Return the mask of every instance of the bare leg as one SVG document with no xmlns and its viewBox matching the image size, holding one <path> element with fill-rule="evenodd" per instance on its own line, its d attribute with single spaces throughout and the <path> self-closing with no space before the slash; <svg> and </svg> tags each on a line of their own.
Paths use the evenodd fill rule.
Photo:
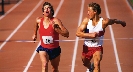
<svg viewBox="0 0 133 72">
<path fill-rule="evenodd" d="M 52 68 L 52 72 L 59 72 L 58 68 L 60 60 L 60 55 L 54 59 L 50 60 L 51 62 Z"/>
<path fill-rule="evenodd" d="M 89 69 L 90 69 L 91 64 L 90 60 L 84 57 L 84 56 L 80 57 L 82 58 L 83 65 Z"/>
<path fill-rule="evenodd" d="M 49 57 L 47 53 L 48 52 L 43 51 L 39 51 L 40 58 L 42 63 L 42 72 L 48 72 L 48 67 Z"/>
<path fill-rule="evenodd" d="M 97 51 L 93 54 L 94 64 L 94 71 L 92 72 L 100 72 L 100 62 L 102 58 L 102 55 L 101 51 Z"/>
</svg>

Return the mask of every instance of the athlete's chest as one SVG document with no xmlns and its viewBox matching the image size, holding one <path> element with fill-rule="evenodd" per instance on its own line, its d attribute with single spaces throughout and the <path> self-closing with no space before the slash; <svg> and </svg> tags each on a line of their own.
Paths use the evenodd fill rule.
<svg viewBox="0 0 133 72">
<path fill-rule="evenodd" d="M 87 25 L 87 29 L 89 33 L 91 33 L 101 31 L 103 30 L 102 26 L 102 22 L 100 21 L 94 26 L 92 22 L 93 21 L 89 21 Z"/>
<path fill-rule="evenodd" d="M 39 24 L 43 26 L 40 26 L 39 30 L 40 34 L 45 35 L 54 35 L 55 33 L 55 31 L 52 24 L 49 24 L 48 27 L 46 27 L 42 24 Z"/>
</svg>

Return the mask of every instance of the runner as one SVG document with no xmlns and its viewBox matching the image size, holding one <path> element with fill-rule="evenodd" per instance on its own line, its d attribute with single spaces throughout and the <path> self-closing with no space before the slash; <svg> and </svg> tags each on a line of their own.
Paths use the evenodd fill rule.
<svg viewBox="0 0 133 72">
<path fill-rule="evenodd" d="M 43 5 L 42 9 L 43 13 L 43 17 L 37 17 L 35 26 L 34 33 L 32 37 L 34 41 L 37 39 L 37 32 L 39 28 L 40 40 L 41 40 L 41 44 L 37 49 L 36 51 L 39 53 L 42 64 L 42 72 L 48 72 L 48 64 L 49 60 L 50 60 L 52 67 L 52 72 L 59 72 L 58 68 L 60 60 L 60 57 L 61 49 L 59 45 L 59 41 L 55 41 L 55 40 L 59 40 L 59 34 L 63 36 L 68 38 L 69 37 L 69 33 L 68 31 L 63 25 L 60 19 L 59 19 L 55 17 L 53 17 L 54 13 L 54 11 L 53 7 L 49 2 L 45 2 Z"/>
<path fill-rule="evenodd" d="M 84 18 L 81 24 L 78 28 L 76 34 L 78 37 L 85 38 L 83 48 L 82 57 L 83 65 L 88 68 L 87 71 L 88 72 L 100 72 L 100 62 L 102 59 L 103 49 L 102 44 L 103 46 L 103 41 L 102 39 L 104 38 L 105 28 L 109 25 L 117 24 L 121 24 L 124 28 L 126 25 L 125 21 L 123 21 L 116 19 L 103 18 L 99 16 L 101 13 L 101 9 L 99 4 L 95 3 L 94 4 L 93 2 L 89 4 L 88 7 L 88 17 Z M 90 69 L 93 68 L 92 66 L 91 68 L 91 66 L 91 59 L 93 59 L 94 64 L 94 70 Z"/>
</svg>

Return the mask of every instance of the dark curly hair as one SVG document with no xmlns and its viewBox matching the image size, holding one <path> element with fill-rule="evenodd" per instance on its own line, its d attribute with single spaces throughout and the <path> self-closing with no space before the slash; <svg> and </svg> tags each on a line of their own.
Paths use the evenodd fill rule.
<svg viewBox="0 0 133 72">
<path fill-rule="evenodd" d="M 54 14 L 54 10 L 52 5 L 50 4 L 52 3 L 46 2 L 43 4 L 42 10 L 44 13 L 44 6 L 49 5 L 52 13 L 52 17 Z"/>
<path fill-rule="evenodd" d="M 93 2 L 89 4 L 88 7 L 92 7 L 92 8 L 95 12 L 96 10 L 98 15 L 101 14 L 101 9 L 99 4 Z"/>
</svg>

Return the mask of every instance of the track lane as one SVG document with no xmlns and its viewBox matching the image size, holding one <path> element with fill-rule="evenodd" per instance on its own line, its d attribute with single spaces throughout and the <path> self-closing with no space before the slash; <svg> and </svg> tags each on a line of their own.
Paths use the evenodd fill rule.
<svg viewBox="0 0 133 72">
<path fill-rule="evenodd" d="M 118 18 L 118 19 L 126 21 L 127 25 L 124 29 L 121 25 L 113 25 L 114 34 L 115 38 L 125 38 L 123 37 L 128 38 L 132 38 L 133 36 L 133 32 L 132 34 L 133 28 L 132 30 L 133 24 L 132 26 L 133 15 L 132 11 L 130 9 L 127 4 L 125 0 L 121 0 L 121 2 L 113 0 L 109 3 L 112 3 L 116 6 L 112 8 L 111 5 L 109 5 L 109 9 L 110 11 L 114 9 L 115 11 L 116 12 L 111 12 L 110 14 L 112 18 Z M 131 72 L 133 71 L 132 66 L 133 68 L 133 63 L 132 61 L 133 57 L 129 55 L 132 55 L 133 53 L 132 46 L 133 48 L 133 40 L 129 39 L 125 39 L 127 40 L 116 40 L 117 48 L 120 61 L 120 65 L 121 65 L 122 72 Z M 108 3 L 110 2 L 108 1 L 107 1 Z"/>
<path fill-rule="evenodd" d="M 0 54 L 1 55 L 0 60 L 1 60 L 0 63 L 0 69 L 1 67 L 0 71 L 3 72 L 8 72 L 6 71 L 15 72 L 19 72 L 19 71 L 21 72 L 25 65 L 25 64 L 30 56 L 30 54 L 29 53 L 34 51 L 27 51 L 26 53 L 27 47 L 28 49 L 31 48 L 32 45 L 29 43 L 21 43 L 11 42 L 6 44 L 5 44 L 4 48 L 3 46 Z M 34 1 L 30 6 L 29 4 L 30 9 L 27 8 L 27 10 L 24 6 L 28 7 L 25 5 L 27 5 L 34 0 L 29 1 L 31 0 L 28 1 L 25 1 L 13 11 L 10 13 L 13 13 L 9 15 L 5 17 L 5 18 L 9 17 L 10 19 L 11 20 L 7 21 L 7 24 L 12 24 L 12 26 L 10 25 L 4 26 L 4 28 L 10 29 L 11 26 L 13 30 L 14 29 L 15 29 L 17 25 L 18 24 L 20 24 L 18 23 L 22 21 L 20 20 L 24 20 L 23 19 L 34 7 L 38 2 L 39 1 Z M 22 35 L 21 33 L 20 35 L 16 37 L 13 35 L 14 38 L 21 37 Z M 17 13 L 20 11 L 21 12 L 25 11 L 24 13 L 20 15 L 20 13 Z M 13 20 L 15 19 L 10 17 L 14 17 L 18 19 L 19 20 Z M 3 19 L 1 22 L 5 22 Z M 26 56 L 29 56 L 27 59 Z M 21 11 L 22 9 L 24 11 Z M 15 23 L 12 23 L 13 22 Z M 18 31 L 19 33 L 19 30 Z"/>
</svg>

